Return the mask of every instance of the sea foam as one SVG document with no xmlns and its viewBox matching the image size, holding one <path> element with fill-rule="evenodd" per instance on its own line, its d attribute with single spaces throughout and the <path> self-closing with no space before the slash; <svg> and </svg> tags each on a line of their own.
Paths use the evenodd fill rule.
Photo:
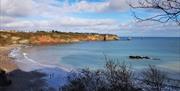
<svg viewBox="0 0 180 91">
<path fill-rule="evenodd" d="M 12 49 L 9 55 L 9 57 L 13 58 L 16 63 L 18 66 L 20 70 L 27 71 L 31 71 L 47 68 L 52 68 L 50 69 L 54 68 L 58 68 L 63 70 L 69 72 L 73 69 L 71 68 L 69 68 L 62 66 L 53 65 L 43 64 L 37 61 L 32 59 L 33 58 L 28 57 L 28 53 L 22 52 L 21 50 L 23 49 L 20 47 L 16 47 L 18 48 L 14 48 L 13 51 Z"/>
</svg>

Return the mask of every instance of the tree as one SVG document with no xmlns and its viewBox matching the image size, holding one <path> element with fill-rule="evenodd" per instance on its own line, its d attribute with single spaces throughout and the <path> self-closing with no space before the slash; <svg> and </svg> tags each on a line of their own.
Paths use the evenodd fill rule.
<svg viewBox="0 0 180 91">
<path fill-rule="evenodd" d="M 137 3 L 138 4 L 135 4 L 129 3 L 130 7 L 132 7 L 132 9 L 142 9 L 149 10 L 147 9 L 159 10 L 158 14 L 151 16 L 147 18 L 143 18 L 142 16 L 138 16 L 133 10 L 133 13 L 134 17 L 140 21 L 148 21 L 146 20 L 157 21 L 163 23 L 165 23 L 171 21 L 176 22 L 180 27 L 180 0 L 138 0 Z"/>
</svg>

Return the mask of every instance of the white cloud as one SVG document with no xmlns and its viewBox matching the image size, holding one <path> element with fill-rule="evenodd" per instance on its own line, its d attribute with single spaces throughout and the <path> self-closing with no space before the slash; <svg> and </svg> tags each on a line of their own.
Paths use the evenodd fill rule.
<svg viewBox="0 0 180 91">
<path fill-rule="evenodd" d="M 33 6 L 31 5 L 33 5 L 33 1 L 31 0 L 0 0 L 0 5 L 1 9 L 0 7 L 0 13 L 1 15 L 10 16 L 25 16 L 31 14 L 33 10 Z"/>
<path fill-rule="evenodd" d="M 169 37 L 167 36 L 171 37 L 173 36 L 180 37 L 180 26 L 176 26 L 178 25 L 175 23 L 170 22 L 168 23 L 161 23 L 153 21 L 145 21 L 143 22 L 138 23 L 136 22 L 130 22 L 126 24 L 120 25 L 119 26 L 119 34 L 123 34 L 125 36 L 154 36 L 159 37 L 157 36 L 161 36 L 165 37 L 163 36 Z"/>
<path fill-rule="evenodd" d="M 16 21 L 16 19 L 11 17 L 5 16 L 0 16 L 0 24 L 5 24 L 10 23 Z"/>
<path fill-rule="evenodd" d="M 68 5 L 63 7 L 70 10 L 73 10 L 75 12 L 84 11 L 88 12 L 86 11 L 93 12 L 100 12 L 104 10 L 108 7 L 109 3 L 108 2 L 94 3 L 89 3 L 86 1 L 80 1 L 80 2 L 73 5 Z"/>
<path fill-rule="evenodd" d="M 109 19 L 86 19 L 78 18 L 68 17 L 64 17 L 60 19 L 55 19 L 54 21 L 59 24 L 63 25 L 74 26 L 89 26 L 104 25 L 112 25 L 116 23 L 116 21 Z"/>
<path fill-rule="evenodd" d="M 94 13 L 103 14 L 100 12 L 108 12 L 110 13 L 116 11 L 120 12 L 125 11 L 129 9 L 129 7 L 126 0 L 111 0 L 104 2 L 91 2 L 91 3 L 85 0 L 77 0 L 77 2 L 72 4 L 70 4 L 67 2 L 63 2 L 63 3 L 56 0 L 0 0 L 0 29 L 5 29 L 26 30 L 33 30 L 44 29 L 49 30 L 53 29 L 65 31 L 88 32 L 110 33 L 119 33 L 121 36 L 121 33 L 125 35 L 140 35 L 143 33 L 147 34 L 151 32 L 148 31 L 154 31 L 155 34 L 157 30 L 158 31 L 173 30 L 177 31 L 179 29 L 180 31 L 180 28 L 173 24 L 169 24 L 165 25 L 153 22 L 149 22 L 137 23 L 132 21 L 132 22 L 125 24 L 122 22 L 111 19 L 89 19 L 79 18 L 71 16 L 67 16 L 67 14 L 72 13 L 92 12 Z M 134 1 L 130 1 L 133 2 L 134 4 Z"/>
<path fill-rule="evenodd" d="M 129 7 L 127 0 L 111 0 L 104 2 L 100 2 L 90 3 L 85 0 L 83 2 L 83 0 L 81 1 L 80 2 L 73 5 L 69 5 L 65 4 L 67 5 L 63 7 L 65 8 L 69 8 L 69 10 L 73 10 L 77 12 L 82 11 L 97 12 L 107 12 L 111 11 L 109 12 L 114 11 L 124 11 L 130 8 Z"/>
<path fill-rule="evenodd" d="M 111 19 L 91 19 L 75 18 L 66 16 L 67 13 L 88 11 L 89 12 L 99 12 L 103 11 L 109 6 L 109 2 L 103 2 L 89 3 L 86 1 L 81 1 L 72 5 L 65 3 L 58 2 L 55 0 L 1 0 L 1 8 L 0 10 L 1 14 L 0 19 L 1 23 L 0 28 L 3 29 L 39 29 L 37 28 L 44 29 L 42 28 L 47 29 L 51 28 L 51 29 L 55 28 L 70 27 L 86 27 L 86 29 L 87 29 L 91 28 L 92 29 L 96 29 L 96 30 L 106 26 L 108 27 L 114 25 L 118 25 L 116 21 Z M 36 20 L 36 18 L 41 18 L 44 17 L 44 19 Z M 34 17 L 33 19 L 30 17 Z M 97 27 L 95 28 L 92 27 Z"/>
<path fill-rule="evenodd" d="M 109 5 L 108 9 L 109 8 L 111 10 L 123 11 L 129 9 L 128 3 L 127 0 L 110 0 Z"/>
<path fill-rule="evenodd" d="M 112 29 L 115 27 L 113 26 L 118 26 L 118 22 L 114 21 L 116 20 L 106 19 L 84 19 L 80 18 L 66 17 L 60 17 L 62 18 L 58 18 L 47 20 L 40 20 L 42 21 L 36 20 L 24 20 L 18 19 L 17 21 L 8 23 L 1 25 L 0 26 L 3 29 L 8 29 L 6 28 L 13 29 L 19 29 L 21 30 L 27 28 L 25 29 L 30 30 L 37 29 L 35 30 L 42 29 L 46 30 L 51 29 L 63 30 L 62 29 L 64 26 L 67 30 L 70 29 L 76 28 L 80 29 L 75 31 L 77 32 L 81 29 L 87 29 L 83 31 L 88 32 L 89 32 L 88 30 L 94 31 L 98 32 L 99 30 L 106 31 L 105 29 Z"/>
<path fill-rule="evenodd" d="M 2 15 L 13 16 L 23 16 L 34 15 L 45 14 L 45 15 L 49 14 L 53 14 L 57 15 L 59 14 L 77 12 L 81 12 L 85 11 L 86 12 L 100 12 L 116 10 L 122 10 L 127 9 L 128 5 L 126 4 L 126 0 L 112 0 L 104 2 L 98 2 L 90 3 L 87 1 L 83 0 L 73 4 L 69 4 L 68 2 L 59 2 L 56 0 L 0 0 L 0 7 L 1 5 L 0 11 Z"/>
</svg>

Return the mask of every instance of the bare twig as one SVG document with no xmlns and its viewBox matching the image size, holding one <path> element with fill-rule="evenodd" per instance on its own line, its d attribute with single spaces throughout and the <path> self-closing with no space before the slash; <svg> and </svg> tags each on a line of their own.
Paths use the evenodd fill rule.
<svg viewBox="0 0 180 91">
<path fill-rule="evenodd" d="M 180 27 L 180 0 L 138 0 L 137 2 L 139 3 L 136 5 L 130 3 L 129 6 L 134 9 L 151 9 L 158 10 L 161 12 L 157 15 L 156 15 L 146 18 L 142 18 L 144 17 L 138 16 L 133 10 L 133 16 L 140 21 L 148 21 L 146 20 L 157 21 L 163 23 L 170 22 L 168 21 L 173 21 L 177 23 Z"/>
</svg>

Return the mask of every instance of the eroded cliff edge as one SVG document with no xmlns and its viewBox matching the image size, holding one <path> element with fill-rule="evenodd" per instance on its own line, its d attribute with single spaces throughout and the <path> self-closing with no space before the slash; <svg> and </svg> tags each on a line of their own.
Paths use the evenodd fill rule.
<svg viewBox="0 0 180 91">
<path fill-rule="evenodd" d="M 23 32 L 7 31 L 0 31 L 0 45 L 4 45 L 19 44 L 29 44 L 36 45 L 49 44 L 53 44 L 70 43 L 82 41 L 106 41 L 117 40 L 120 38 L 116 35 L 110 34 L 105 34 L 89 33 L 74 33 L 60 32 L 56 31 L 46 32 L 42 31 L 34 32 Z"/>
</svg>

